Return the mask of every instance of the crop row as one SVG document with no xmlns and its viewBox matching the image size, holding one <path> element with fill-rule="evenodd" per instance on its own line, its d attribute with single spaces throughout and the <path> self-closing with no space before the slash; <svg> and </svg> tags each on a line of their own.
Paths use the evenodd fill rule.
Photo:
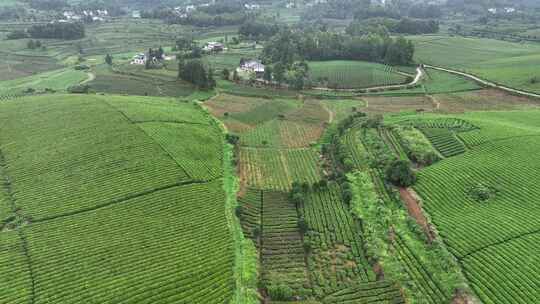
<svg viewBox="0 0 540 304">
<path fill-rule="evenodd" d="M 317 153 L 311 149 L 302 149 L 284 150 L 270 149 L 240 148 L 240 166 L 242 173 L 246 178 L 249 186 L 256 188 L 268 190 L 286 190 L 290 189 L 293 182 L 305 182 L 312 184 L 320 180 L 321 174 Z"/>
<path fill-rule="evenodd" d="M 27 259 L 24 254 L 21 239 L 16 231 L 0 232 L 2 236 L 0 242 L 0 272 L 3 278 L 0 282 L 0 303 L 21 304 L 31 302 L 32 294 L 32 287 L 31 276 Z"/>
<path fill-rule="evenodd" d="M 314 286 L 315 295 L 320 297 L 351 285 L 352 282 L 365 282 L 374 280 L 375 276 L 367 261 L 363 248 L 360 223 L 354 219 L 341 197 L 341 193 L 337 185 L 332 184 L 327 187 L 311 190 L 302 206 L 301 212 L 306 222 L 308 229 L 305 240 L 309 245 L 310 253 L 308 257 L 308 261 L 310 272 Z"/>
<path fill-rule="evenodd" d="M 429 140 L 436 149 L 445 157 L 450 157 L 461 154 L 465 152 L 465 147 L 456 137 L 453 132 L 447 129 L 428 128 L 420 129 L 423 133 Z"/>
<path fill-rule="evenodd" d="M 446 238 L 452 250 L 459 257 L 484 246 L 501 241 L 537 228 L 537 213 L 530 211 L 535 210 L 534 204 L 540 197 L 540 191 L 535 183 L 540 177 L 540 172 L 533 167 L 540 161 L 536 152 L 538 144 L 535 138 L 522 138 L 500 142 L 488 143 L 459 158 L 452 158 L 439 165 L 421 171 L 416 189 L 424 200 L 424 205 L 437 225 L 441 234 Z M 487 191 L 483 201 L 475 198 L 474 192 L 480 186 Z M 463 213 L 465 207 L 467 212 Z"/>
<path fill-rule="evenodd" d="M 305 261 L 305 254 L 300 231 L 298 225 L 298 214 L 295 205 L 290 201 L 285 193 L 277 192 L 263 191 L 262 210 L 261 259 L 263 269 L 262 278 L 263 282 L 268 286 L 284 282 L 293 289 L 296 295 L 300 295 L 310 293 Z"/>
<path fill-rule="evenodd" d="M 437 282 L 432 279 L 432 274 L 429 273 L 418 259 L 415 254 L 407 245 L 400 235 L 397 233 L 393 244 L 399 258 L 404 266 L 404 268 L 412 279 L 416 282 L 418 287 L 421 291 L 427 301 L 434 304 L 443 303 L 446 301 L 447 297 L 439 286 Z"/>
<path fill-rule="evenodd" d="M 223 138 L 219 129 L 213 126 L 204 126 L 187 124 L 169 123 L 144 123 L 138 125 L 164 149 L 175 160 L 191 179 L 201 181 L 208 181 L 222 176 L 222 165 L 223 157 L 222 152 Z"/>
<path fill-rule="evenodd" d="M 401 121 L 400 124 L 405 125 L 410 125 L 419 128 L 444 129 L 451 130 L 457 132 L 463 132 L 470 131 L 478 129 L 478 127 L 466 120 L 458 118 L 435 118 L 431 119 L 427 118 L 417 118 L 409 120 Z"/>
<path fill-rule="evenodd" d="M 120 113 L 95 97 L 86 96 L 78 98 L 66 96 L 55 96 L 54 100 L 42 96 L 28 98 L 25 102 L 3 104 L 1 112 L 3 152 L 17 205 L 26 211 L 24 212 L 35 219 L 46 218 L 90 208 L 118 199 L 189 179 L 185 173 L 164 150 L 135 125 L 126 120 Z"/>
<path fill-rule="evenodd" d="M 379 282 L 363 283 L 358 283 L 354 286 L 336 292 L 322 299 L 324 304 L 352 304 L 375 303 L 381 303 L 398 304 L 405 303 L 401 293 L 399 287 L 387 281 L 377 281 Z"/>
<path fill-rule="evenodd" d="M 89 212 L 29 226 L 23 230 L 27 236 L 35 280 L 35 302 L 74 303 L 92 302 L 107 303 L 224 303 L 229 301 L 234 291 L 233 269 L 234 257 L 233 244 L 224 215 L 224 195 L 219 181 L 208 184 L 177 187 L 161 191 Z"/>
<path fill-rule="evenodd" d="M 517 303 L 521 304 L 532 303 L 536 303 L 540 298 L 540 282 L 537 278 L 540 273 L 540 244 L 540 233 L 534 233 L 511 241 L 493 246 L 465 258 L 462 263 L 465 270 L 469 275 L 469 280 L 476 293 L 484 303 Z"/>
<path fill-rule="evenodd" d="M 257 238 L 261 228 L 262 208 L 262 191 L 249 188 L 251 189 L 247 189 L 243 196 L 238 198 L 238 202 L 241 207 L 241 212 L 240 216 L 241 220 L 241 225 L 245 236 L 251 238 Z M 258 246 L 258 240 L 256 243 Z"/>
</svg>

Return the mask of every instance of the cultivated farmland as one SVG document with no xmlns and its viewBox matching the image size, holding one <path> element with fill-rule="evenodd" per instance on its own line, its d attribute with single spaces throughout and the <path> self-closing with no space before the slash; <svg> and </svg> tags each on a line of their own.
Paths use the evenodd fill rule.
<svg viewBox="0 0 540 304">
<path fill-rule="evenodd" d="M 83 302 L 120 303 L 228 303 L 234 294 L 234 245 L 225 214 L 225 192 L 222 185 L 223 139 L 221 131 L 211 118 L 195 104 L 178 102 L 170 99 L 56 95 L 23 98 L 0 105 L 1 155 L 0 170 L 3 186 L 0 191 L 2 240 L 0 250 L 1 271 L 10 274 L 10 280 L 0 280 L 0 299 L 4 303 L 79 303 Z"/>
<path fill-rule="evenodd" d="M 532 266 L 538 264 L 534 260 L 534 247 L 523 248 L 523 244 L 528 243 L 533 244 L 539 228 L 538 215 L 536 205 L 540 196 L 537 192 L 536 183 L 540 177 L 540 170 L 537 166 L 538 137 L 540 133 L 536 111 L 527 112 L 494 112 L 466 114 L 460 117 L 481 128 L 457 134 L 472 149 L 464 154 L 441 162 L 420 172 L 419 183 L 416 188 L 423 200 L 426 208 L 452 252 L 462 264 L 466 275 L 479 297 L 487 303 L 530 303 L 538 300 L 538 286 L 527 278 L 538 276 L 538 269 Z M 514 255 L 511 262 L 501 257 L 509 257 L 510 252 L 520 252 L 533 258 L 526 262 Z M 512 269 L 512 281 L 503 274 L 508 272 L 509 267 Z M 516 291 L 515 283 L 520 285 L 520 292 Z M 523 267 L 509 266 L 513 264 Z"/>
<path fill-rule="evenodd" d="M 536 92 L 540 92 L 540 84 L 530 81 L 535 77 L 540 77 L 538 73 L 539 55 L 540 47 L 533 43 L 526 43 L 522 44 L 489 39 L 468 38 L 458 37 L 430 36 L 428 37 L 413 37 L 417 51 L 415 55 L 417 61 L 424 63 L 446 67 L 468 72 L 487 79 L 515 88 Z"/>
<path fill-rule="evenodd" d="M 327 86 L 333 88 L 360 88 L 398 84 L 406 82 L 406 77 L 398 73 L 394 68 L 380 64 L 356 61 L 327 61 L 325 62 L 310 62 L 310 78 L 316 83 L 327 83 Z"/>
</svg>

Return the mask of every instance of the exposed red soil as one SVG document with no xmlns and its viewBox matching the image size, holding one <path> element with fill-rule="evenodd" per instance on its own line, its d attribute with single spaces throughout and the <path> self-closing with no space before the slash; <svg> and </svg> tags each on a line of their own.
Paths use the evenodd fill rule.
<svg viewBox="0 0 540 304">
<path fill-rule="evenodd" d="M 404 202 L 410 216 L 414 218 L 418 224 L 422 227 L 428 239 L 428 242 L 431 243 L 435 238 L 435 234 L 433 230 L 430 226 L 426 218 L 423 213 L 422 207 L 420 205 L 416 195 L 412 189 L 404 188 L 400 188 L 399 190 L 402 201 Z"/>
</svg>

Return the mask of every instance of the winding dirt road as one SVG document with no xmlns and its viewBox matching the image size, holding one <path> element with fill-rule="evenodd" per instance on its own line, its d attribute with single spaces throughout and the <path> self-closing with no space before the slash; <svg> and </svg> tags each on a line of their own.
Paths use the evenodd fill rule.
<svg viewBox="0 0 540 304">
<path fill-rule="evenodd" d="M 436 66 L 428 65 L 424 65 L 424 67 L 446 72 L 464 77 L 472 80 L 482 85 L 499 89 L 508 92 L 512 94 L 517 94 L 523 96 L 536 98 L 540 98 L 540 94 L 533 93 L 515 89 L 494 83 L 480 78 L 471 74 L 466 73 L 455 70 L 450 69 Z"/>
</svg>

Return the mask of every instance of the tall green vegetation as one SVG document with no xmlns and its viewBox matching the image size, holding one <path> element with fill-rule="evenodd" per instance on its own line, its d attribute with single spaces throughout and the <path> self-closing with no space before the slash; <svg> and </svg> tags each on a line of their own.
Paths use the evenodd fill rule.
<svg viewBox="0 0 540 304">
<path fill-rule="evenodd" d="M 181 79 L 191 83 L 203 90 L 212 89 L 216 86 L 216 82 L 214 78 L 213 71 L 210 67 L 206 67 L 202 61 L 198 59 L 194 59 L 185 61 L 182 57 L 181 59 L 180 57 L 178 67 L 178 77 Z"/>
<path fill-rule="evenodd" d="M 60 39 L 71 40 L 80 39 L 85 37 L 85 26 L 81 23 L 62 23 L 57 22 L 53 23 L 49 23 L 40 25 L 34 25 L 30 27 L 27 31 L 30 37 L 34 38 L 43 39 Z"/>
<path fill-rule="evenodd" d="M 374 33 L 359 37 L 354 37 L 349 35 L 332 32 L 313 29 L 304 30 L 282 29 L 279 33 L 272 37 L 267 43 L 262 55 L 267 62 L 276 63 L 280 62 L 285 65 L 289 65 L 298 60 L 328 60 L 343 59 L 362 60 L 378 62 L 384 62 L 394 65 L 406 65 L 412 63 L 414 52 L 414 46 L 411 42 L 402 37 L 392 38 L 387 35 Z"/>
</svg>

